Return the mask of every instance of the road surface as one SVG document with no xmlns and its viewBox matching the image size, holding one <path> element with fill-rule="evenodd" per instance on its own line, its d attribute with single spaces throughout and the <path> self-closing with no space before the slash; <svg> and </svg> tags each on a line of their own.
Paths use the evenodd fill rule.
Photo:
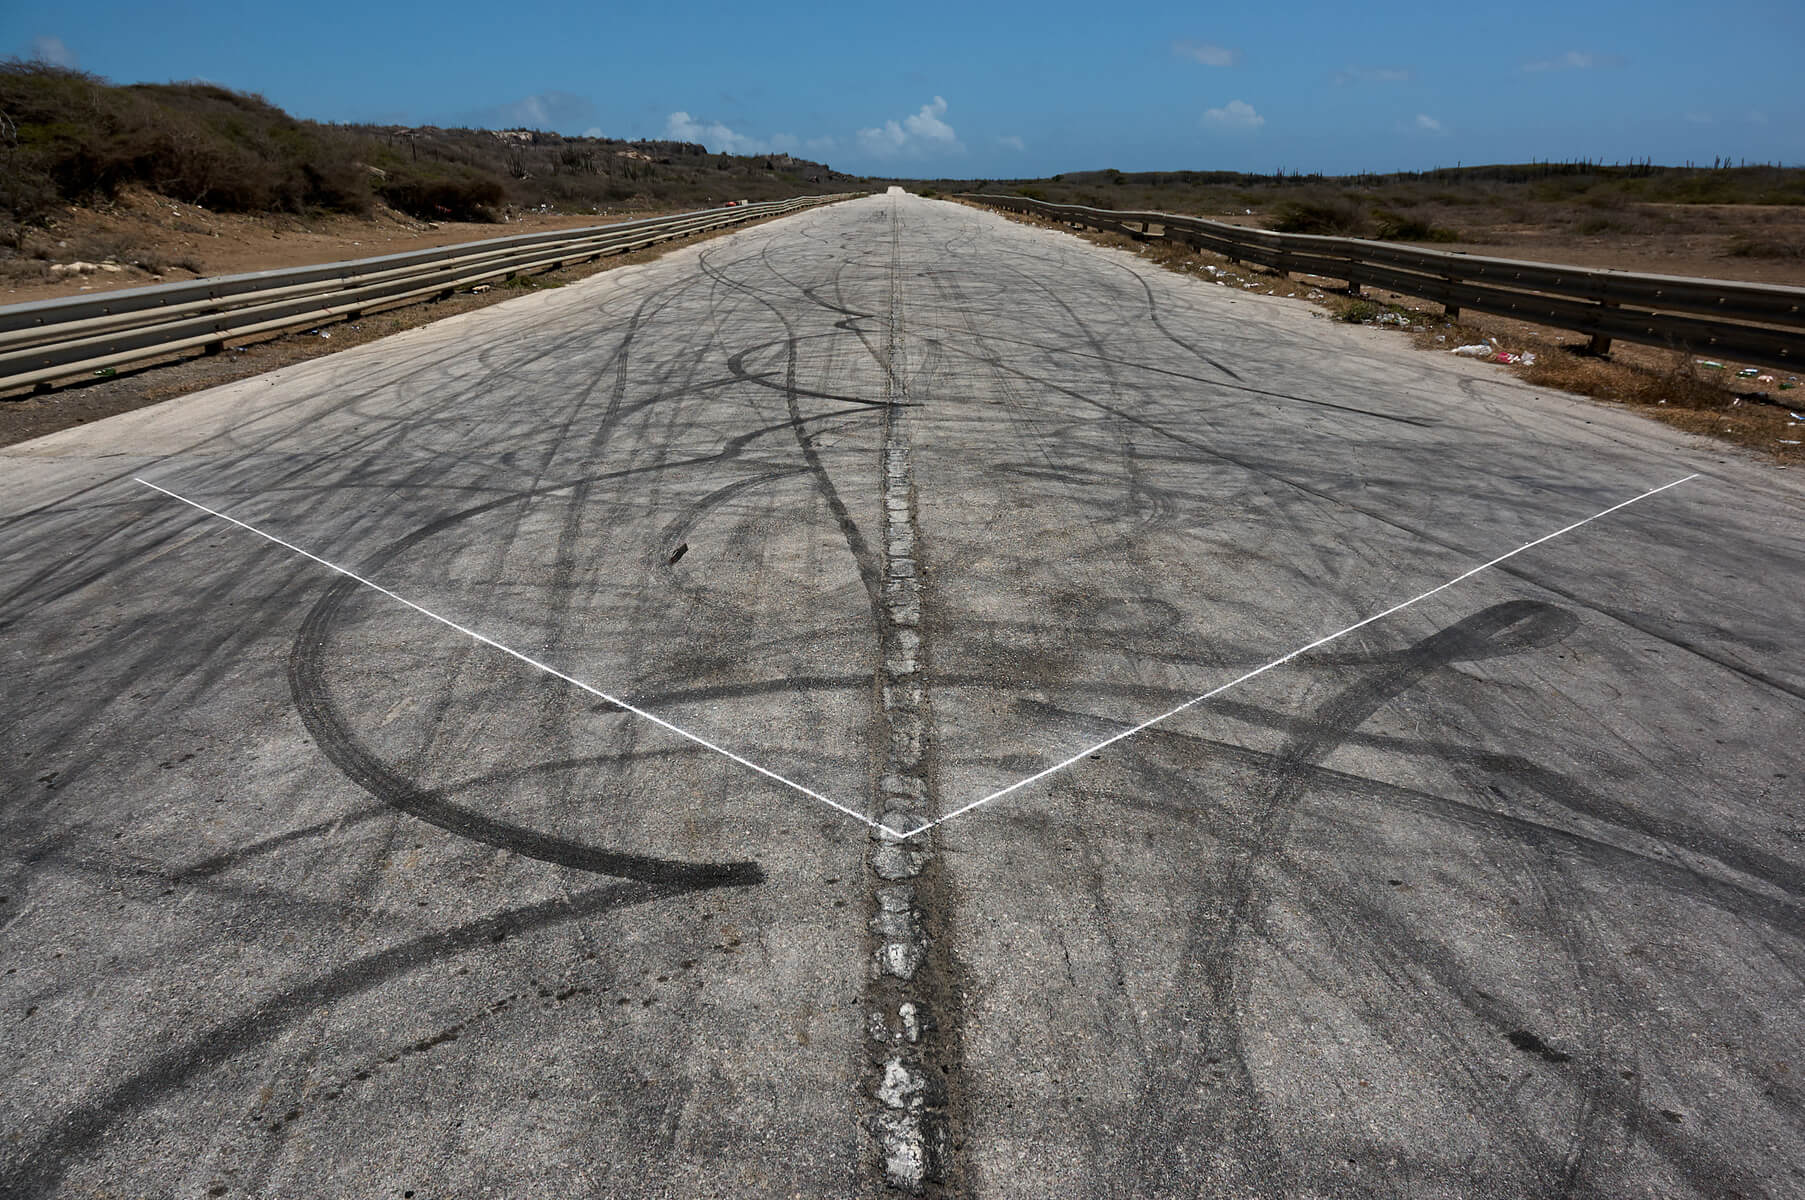
<svg viewBox="0 0 1805 1200">
<path fill-rule="evenodd" d="M 1805 605 L 1805 502 L 1797 479 L 1647 422 L 1257 297 L 955 204 L 882 195 L 828 207 L 347 352 L 0 451 L 0 769 L 5 799 L 0 914 L 0 1191 L 9 1196 L 882 1196 L 895 1187 L 969 1197 L 1791 1196 L 1805 1193 Z M 1290 653 L 1591 516 L 1595 519 L 1293 658 Z M 1127 737 L 1116 736 L 1273 662 L 1278 664 Z"/>
</svg>

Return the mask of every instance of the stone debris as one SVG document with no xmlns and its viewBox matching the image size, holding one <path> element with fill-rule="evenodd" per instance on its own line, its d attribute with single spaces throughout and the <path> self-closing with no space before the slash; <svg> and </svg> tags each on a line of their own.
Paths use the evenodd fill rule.
<svg viewBox="0 0 1805 1200">
<path fill-rule="evenodd" d="M 919 1114 L 885 1111 L 875 1117 L 876 1132 L 883 1156 L 886 1181 L 890 1186 L 912 1192 L 920 1192 L 927 1179 L 927 1144 Z"/>
<path fill-rule="evenodd" d="M 914 1002 L 904 1002 L 899 1008 L 899 1019 L 904 1040 L 910 1044 L 915 1044 L 920 1041 L 924 1026 L 922 1010 Z"/>
<path fill-rule="evenodd" d="M 876 1098 L 888 1108 L 909 1111 L 918 1111 L 925 1106 L 929 1087 L 928 1076 L 898 1055 L 886 1059 L 882 1077 L 875 1092 Z"/>
<path fill-rule="evenodd" d="M 912 981 L 925 962 L 927 951 L 926 943 L 919 941 L 897 941 L 884 943 L 877 952 L 877 968 L 881 974 L 907 982 Z"/>
<path fill-rule="evenodd" d="M 882 879 L 893 881 L 914 878 L 920 874 L 927 858 L 924 852 L 904 848 L 902 844 L 896 841 L 884 840 L 871 852 L 871 869 Z"/>
</svg>

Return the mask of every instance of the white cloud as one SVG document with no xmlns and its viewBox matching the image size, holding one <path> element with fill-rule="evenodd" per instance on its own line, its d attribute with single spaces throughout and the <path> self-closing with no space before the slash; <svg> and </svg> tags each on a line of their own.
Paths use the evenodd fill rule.
<svg viewBox="0 0 1805 1200">
<path fill-rule="evenodd" d="M 1409 68 L 1387 67 L 1368 68 L 1351 66 L 1334 75 L 1333 80 L 1339 87 L 1354 83 L 1398 83 L 1409 82 L 1414 76 Z"/>
<path fill-rule="evenodd" d="M 1019 152 L 1025 151 L 1026 147 L 1023 139 L 1015 135 L 1004 135 L 997 138 L 998 144 L 1006 148 Z"/>
<path fill-rule="evenodd" d="M 1205 125 L 1229 131 L 1254 131 L 1265 125 L 1265 118 L 1246 102 L 1237 99 L 1229 101 L 1224 107 L 1208 109 L 1203 115 L 1202 120 Z"/>
<path fill-rule="evenodd" d="M 603 136 L 602 131 L 599 126 L 592 126 L 584 130 L 582 136 L 588 138 L 599 138 Z"/>
<path fill-rule="evenodd" d="M 718 121 L 704 122 L 683 111 L 670 113 L 666 123 L 666 136 L 672 140 L 700 143 L 712 152 L 736 155 L 749 155 L 777 152 L 788 152 L 800 146 L 794 135 L 778 134 L 766 139 L 743 135 Z"/>
<path fill-rule="evenodd" d="M 48 36 L 33 38 L 31 59 L 64 68 L 73 68 L 77 66 L 77 57 L 60 38 Z"/>
<path fill-rule="evenodd" d="M 1237 64 L 1241 56 L 1240 51 L 1212 44 L 1189 41 L 1175 41 L 1172 46 L 1173 53 L 1210 67 L 1230 67 Z"/>
<path fill-rule="evenodd" d="M 1598 54 L 1588 51 L 1569 50 L 1556 58 L 1532 61 L 1524 64 L 1522 69 L 1526 72 L 1536 73 L 1569 70 L 1580 70 L 1619 66 L 1623 61 L 1619 56 Z"/>
<path fill-rule="evenodd" d="M 888 120 L 882 126 L 860 130 L 857 135 L 860 147 L 868 152 L 882 156 L 917 155 L 927 152 L 961 152 L 964 148 L 952 127 L 942 119 L 949 106 L 943 97 L 935 96 L 932 102 L 901 121 Z"/>
<path fill-rule="evenodd" d="M 837 145 L 836 139 L 830 135 L 808 139 L 805 143 L 805 147 L 809 153 L 814 154 L 826 153 L 835 149 Z"/>
<path fill-rule="evenodd" d="M 1433 133 L 1440 133 L 1443 129 L 1441 122 L 1432 116 L 1419 113 L 1415 119 L 1415 127 L 1422 131 Z"/>
<path fill-rule="evenodd" d="M 557 91 L 549 91 L 524 97 L 515 101 L 465 113 L 454 118 L 454 124 L 481 129 L 529 129 L 560 132 L 599 126 L 599 114 L 592 100 L 585 96 Z"/>
</svg>

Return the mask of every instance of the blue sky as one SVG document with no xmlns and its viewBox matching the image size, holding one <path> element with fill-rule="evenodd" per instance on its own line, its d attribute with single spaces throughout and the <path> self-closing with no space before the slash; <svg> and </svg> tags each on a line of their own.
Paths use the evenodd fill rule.
<svg viewBox="0 0 1805 1200">
<path fill-rule="evenodd" d="M 1086 169 L 1386 170 L 1543 158 L 1708 162 L 1717 156 L 1805 164 L 1805 102 L 1796 77 L 1805 53 L 1805 4 L 1756 0 L 1526 3 L 1471 8 L 1373 3 L 1009 4 L 690 3 L 683 6 L 533 3 L 369 3 L 351 6 L 8 0 L 0 10 L 0 53 L 66 62 L 121 82 L 203 79 L 262 94 L 297 115 L 323 120 L 536 127 L 630 138 L 676 136 L 737 153 L 789 150 L 862 175 L 1019 177 Z"/>
</svg>

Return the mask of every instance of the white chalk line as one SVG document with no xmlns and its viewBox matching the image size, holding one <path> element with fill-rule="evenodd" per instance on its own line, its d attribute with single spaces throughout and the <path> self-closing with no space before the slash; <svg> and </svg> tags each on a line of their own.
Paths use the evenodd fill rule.
<svg viewBox="0 0 1805 1200">
<path fill-rule="evenodd" d="M 1360 629 L 1410 607 L 1514 557 L 1636 503 L 1699 477 L 1696 472 L 1642 493 L 1540 537 L 1474 567 L 1426 591 L 1304 645 L 1147 720 L 1088 747 L 1047 768 L 942 815 L 906 833 L 892 828 L 736 753 L 487 636 L 439 614 L 352 571 L 241 520 L 137 476 L 133 480 L 210 516 L 221 519 L 388 597 L 445 626 L 732 761 L 899 841 L 909 839 L 1067 768 L 1116 743 L 1128 739 L 1237 686 Z"/>
<path fill-rule="evenodd" d="M 1313 650 L 1414 605 L 1509 559 L 1631 505 L 1699 477 L 1698 472 L 1645 492 L 1520 546 L 1468 570 L 1429 590 L 1289 652 L 1135 726 L 1118 733 L 1026 778 L 946 813 L 904 836 L 914 837 L 940 824 L 979 808 L 1060 771 L 1111 745 L 1136 735 L 1189 709 Z"/>
<path fill-rule="evenodd" d="M 230 515 L 207 506 L 140 477 L 134 477 L 134 481 L 211 516 L 227 522 L 369 588 L 453 630 L 656 725 L 688 741 L 720 755 L 760 775 L 895 838 L 904 836 L 859 812 L 671 722 L 427 608 L 352 571 Z"/>
</svg>

